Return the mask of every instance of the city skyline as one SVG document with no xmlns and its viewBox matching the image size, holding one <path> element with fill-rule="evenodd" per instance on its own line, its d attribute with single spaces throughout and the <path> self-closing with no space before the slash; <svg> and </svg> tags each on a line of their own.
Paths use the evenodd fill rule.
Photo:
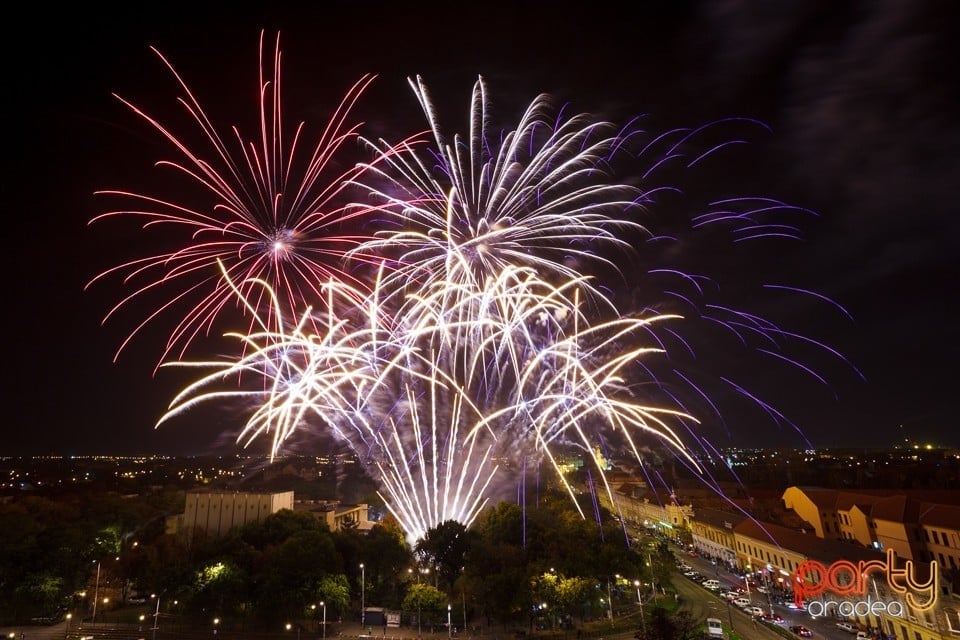
<svg viewBox="0 0 960 640">
<path fill-rule="evenodd" d="M 773 429 L 760 412 L 732 409 L 724 425 L 713 425 L 717 446 L 790 445 L 840 446 L 874 438 L 880 446 L 906 436 L 951 444 L 950 401 L 955 302 L 948 293 L 957 265 L 956 220 L 947 217 L 956 184 L 946 181 L 956 167 L 957 99 L 931 65 L 957 44 L 949 39 L 946 4 L 920 8 L 882 7 L 853 18 L 822 8 L 760 18 L 697 3 L 651 5 L 650 22 L 595 10 L 583 31 L 576 30 L 577 19 L 515 8 L 510 20 L 486 19 L 465 34 L 470 45 L 449 51 L 463 16 L 439 13 L 440 34 L 398 37 L 405 45 L 398 54 L 389 34 L 419 24 L 416 16 L 387 13 L 365 23 L 360 11 L 339 4 L 324 16 L 285 7 L 241 17 L 203 14 L 76 16 L 88 29 L 53 24 L 43 42 L 56 66 L 34 57 L 19 65 L 14 102 L 22 128 L 14 134 L 16 166 L 9 200 L 19 211 L 11 238 L 25 238 L 6 255 L 15 293 L 26 313 L 7 320 L 18 361 L 4 454 L 191 453 L 234 450 L 243 419 L 214 411 L 200 413 L 193 421 L 153 428 L 184 379 L 154 374 L 157 335 L 150 334 L 110 362 L 129 325 L 99 322 L 117 299 L 117 290 L 82 291 L 85 282 L 126 254 L 108 233 L 85 226 L 105 206 L 92 195 L 98 189 L 147 185 L 156 177 L 149 165 L 163 155 L 156 137 L 110 96 L 113 91 L 149 106 L 169 104 L 177 94 L 148 48 L 155 45 L 217 111 L 230 103 L 217 91 L 250 87 L 259 30 L 280 30 L 289 76 L 286 90 L 309 111 L 326 109 L 361 73 L 378 73 L 363 115 L 374 136 L 397 136 L 389 128 L 416 111 L 404 79 L 414 73 L 436 81 L 438 104 L 459 115 L 476 75 L 483 74 L 504 111 L 520 109 L 539 92 L 551 93 L 580 110 L 618 118 L 647 113 L 656 131 L 731 118 L 754 118 L 770 126 L 771 133 L 753 131 L 729 164 L 693 178 L 684 188 L 698 200 L 737 195 L 770 195 L 817 212 L 797 244 L 780 243 L 720 265 L 736 279 L 758 267 L 775 282 L 824 294 L 852 317 L 809 304 L 765 310 L 784 314 L 843 354 L 866 379 L 861 381 L 847 366 L 830 366 L 828 385 L 772 380 L 729 363 L 730 374 L 766 388 L 764 396 L 803 430 Z M 576 63 L 563 70 L 550 65 L 566 42 L 579 42 Z M 361 47 L 336 31 L 352 24 L 369 40 Z M 494 30 L 510 47 L 487 46 L 483 26 Z M 713 46 L 689 47 L 699 35 Z M 391 104 L 391 113 L 377 112 L 378 104 Z M 700 359 L 729 357 L 701 351 Z M 629 26 L 643 23 L 634 41 Z M 238 106 L 221 123 L 232 125 Z"/>
</svg>

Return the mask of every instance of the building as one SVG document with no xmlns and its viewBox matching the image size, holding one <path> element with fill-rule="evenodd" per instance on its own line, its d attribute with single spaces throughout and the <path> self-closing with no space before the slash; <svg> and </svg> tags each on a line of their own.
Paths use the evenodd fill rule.
<svg viewBox="0 0 960 640">
<path fill-rule="evenodd" d="M 309 512 L 319 519 L 325 522 L 331 531 L 339 531 L 345 529 L 355 529 L 362 532 L 368 532 L 376 523 L 369 521 L 369 509 L 368 504 L 344 505 L 337 501 L 303 501 L 296 503 L 295 510 Z"/>
<path fill-rule="evenodd" d="M 227 492 L 197 490 L 186 492 L 184 513 L 167 519 L 166 528 L 167 533 L 178 533 L 189 535 L 195 530 L 203 530 L 208 536 L 219 537 L 234 528 L 261 521 L 283 509 L 294 510 L 294 495 L 292 491 L 276 493 L 251 493 L 231 491 Z"/>
<path fill-rule="evenodd" d="M 689 522 L 692 535 L 692 543 L 699 554 L 716 559 L 731 569 L 737 566 L 737 559 L 734 529 L 740 523 L 748 517 L 743 514 L 704 508 L 696 508 Z"/>
</svg>

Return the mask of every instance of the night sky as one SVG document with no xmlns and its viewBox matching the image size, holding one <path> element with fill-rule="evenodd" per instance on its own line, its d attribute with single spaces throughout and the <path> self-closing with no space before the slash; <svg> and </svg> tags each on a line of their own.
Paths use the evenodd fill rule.
<svg viewBox="0 0 960 640">
<path fill-rule="evenodd" d="M 112 362 L 120 341 L 149 310 L 100 323 L 123 293 L 113 282 L 84 292 L 84 285 L 103 269 L 151 250 L 134 228 L 86 223 L 110 204 L 93 195 L 99 189 L 120 188 L 155 193 L 167 188 L 151 164 L 172 155 L 166 142 L 111 95 L 117 93 L 178 126 L 177 85 L 149 47 L 157 47 L 183 76 L 219 127 L 249 122 L 253 114 L 259 34 L 280 32 L 286 96 L 295 118 L 323 121 L 345 90 L 364 73 L 379 74 L 357 108 L 368 136 L 400 138 L 425 127 L 405 78 L 419 73 L 430 86 L 444 119 L 462 130 L 475 78 L 485 76 L 497 114 L 509 125 L 539 92 L 617 123 L 645 113 L 645 127 L 656 132 L 736 117 L 761 120 L 771 131 L 732 121 L 723 134 L 748 141 L 683 176 L 684 201 L 669 202 L 653 216 L 673 217 L 677 229 L 710 200 L 741 195 L 771 196 L 817 213 L 802 218 L 802 241 L 776 241 L 748 251 L 713 238 L 692 239 L 684 254 L 685 266 L 721 275 L 730 295 L 835 348 L 864 375 L 834 358 L 815 363 L 830 387 L 756 368 L 708 339 L 696 365 L 744 381 L 798 425 L 805 437 L 733 402 L 712 443 L 726 446 L 886 446 L 906 436 L 957 446 L 954 410 L 957 376 L 960 161 L 960 9 L 955 2 L 651 2 L 625 12 L 619 2 L 565 10 L 557 3 L 483 3 L 474 12 L 431 3 L 302 3 L 274 3 L 255 11 L 164 3 L 120 10 L 34 7 L 5 34 L 5 136 L 14 143 L 5 155 L 7 360 L 0 455 L 161 453 L 179 455 L 239 451 L 232 441 L 241 419 L 215 411 L 153 430 L 154 423 L 185 380 L 154 370 L 166 317 Z M 811 298 L 796 306 L 752 296 L 739 282 L 774 282 L 817 292 L 841 305 L 853 318 Z"/>
</svg>

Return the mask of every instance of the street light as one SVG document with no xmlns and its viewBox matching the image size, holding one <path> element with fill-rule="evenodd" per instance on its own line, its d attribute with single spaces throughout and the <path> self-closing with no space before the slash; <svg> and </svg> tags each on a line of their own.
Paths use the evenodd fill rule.
<svg viewBox="0 0 960 640">
<path fill-rule="evenodd" d="M 218 626 L 220 622 L 220 618 L 216 617 L 213 620 L 213 635 L 218 635 Z"/>
<path fill-rule="evenodd" d="M 451 605 L 448 603 L 447 609 L 448 615 L 448 638 L 452 638 L 451 614 L 452 610 Z"/>
<path fill-rule="evenodd" d="M 66 621 L 66 625 L 64 639 L 66 640 L 69 634 L 70 626 L 72 617 L 72 613 L 67 613 L 65 616 Z"/>
<path fill-rule="evenodd" d="M 361 626 L 365 628 L 365 568 L 363 563 L 360 563 L 361 575 Z"/>
<path fill-rule="evenodd" d="M 286 623 L 285 628 L 289 632 L 293 627 L 294 626 L 290 623 Z M 300 627 L 299 623 L 296 627 L 297 633 L 297 639 L 300 640 Z"/>
<path fill-rule="evenodd" d="M 322 636 L 325 640 L 326 636 L 326 608 L 325 601 L 321 601 L 320 604 L 323 610 L 322 625 L 323 623 L 322 630 Z"/>
<path fill-rule="evenodd" d="M 154 640 L 156 639 L 156 635 L 158 628 L 159 617 L 160 601 L 160 597 L 155 594 L 151 594 L 151 598 L 155 597 L 157 601 L 156 606 L 154 617 L 154 623 L 152 629 L 152 635 Z"/>
<path fill-rule="evenodd" d="M 641 584 L 639 580 L 635 580 L 634 584 L 637 590 L 638 603 L 640 611 L 641 623 L 644 637 L 646 637 L 645 620 L 642 598 L 641 597 L 640 586 Z"/>
</svg>

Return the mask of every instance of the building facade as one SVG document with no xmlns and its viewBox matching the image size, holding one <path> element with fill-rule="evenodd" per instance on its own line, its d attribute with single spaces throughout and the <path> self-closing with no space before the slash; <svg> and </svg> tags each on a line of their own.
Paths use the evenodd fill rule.
<svg viewBox="0 0 960 640">
<path fill-rule="evenodd" d="M 171 533 L 181 532 L 188 535 L 195 530 L 201 530 L 212 537 L 220 537 L 231 529 L 255 522 L 260 522 L 283 509 L 294 510 L 294 495 L 292 491 L 275 493 L 220 492 L 199 490 L 186 492 L 184 513 L 167 521 L 167 531 Z"/>
</svg>

